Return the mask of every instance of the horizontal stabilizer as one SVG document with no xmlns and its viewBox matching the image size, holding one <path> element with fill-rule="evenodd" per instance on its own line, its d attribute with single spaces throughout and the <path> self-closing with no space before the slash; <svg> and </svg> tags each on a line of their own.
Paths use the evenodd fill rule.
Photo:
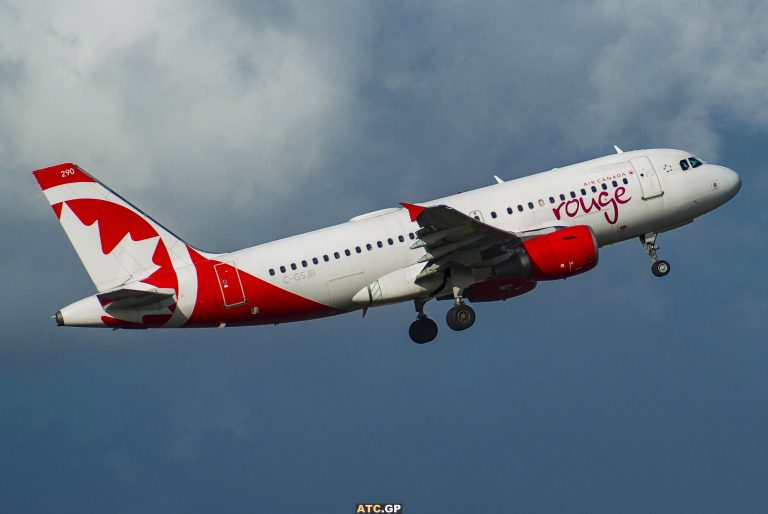
<svg viewBox="0 0 768 514">
<path fill-rule="evenodd" d="M 148 291 L 125 288 L 115 290 L 98 294 L 97 297 L 105 310 L 114 310 L 137 309 L 162 302 L 173 298 L 175 294 L 173 289 L 167 289 Z"/>
</svg>

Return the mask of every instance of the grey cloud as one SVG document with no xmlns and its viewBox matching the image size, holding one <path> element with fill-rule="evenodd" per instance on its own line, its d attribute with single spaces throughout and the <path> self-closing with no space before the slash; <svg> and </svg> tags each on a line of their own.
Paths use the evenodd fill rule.
<svg viewBox="0 0 768 514">
<path fill-rule="evenodd" d="M 22 37 L 38 30 L 44 34 L 25 45 L 5 44 L 0 58 L 26 70 L 14 96 L 6 88 L 1 98 L 6 152 L 17 166 L 31 169 L 45 163 L 74 159 L 130 198 L 142 195 L 158 218 L 182 233 L 191 224 L 190 238 L 228 246 L 215 229 L 226 219 L 260 219 L 266 226 L 293 210 L 296 196 L 311 204 L 326 196 L 346 195 L 350 201 L 319 215 L 318 222 L 325 225 L 366 210 L 388 206 L 405 199 L 419 200 L 484 184 L 492 175 L 517 176 L 606 152 L 614 142 L 630 147 L 669 145 L 689 148 L 714 161 L 718 155 L 717 122 L 723 116 L 733 116 L 762 128 L 766 123 L 765 104 L 756 103 L 765 72 L 761 15 L 755 4 L 743 3 L 719 17 L 719 6 L 702 5 L 690 12 L 682 2 L 653 6 L 604 2 L 553 7 L 539 3 L 442 3 L 383 5 L 337 2 L 316 6 L 286 2 L 191 4 L 148 2 L 115 20 L 107 8 L 90 14 L 93 24 L 75 31 L 70 21 L 88 9 L 88 3 L 73 4 L 69 10 L 20 7 L 14 21 Z M 424 177 L 436 174 L 444 178 L 441 189 Z M 253 241 L 279 234 L 265 229 Z M 167 194 L 183 200 L 169 205 Z"/>
</svg>

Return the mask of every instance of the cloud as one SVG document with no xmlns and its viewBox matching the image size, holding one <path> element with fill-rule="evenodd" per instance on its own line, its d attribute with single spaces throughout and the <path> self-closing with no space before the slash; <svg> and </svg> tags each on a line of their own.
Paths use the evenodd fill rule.
<svg viewBox="0 0 768 514">
<path fill-rule="evenodd" d="M 510 178 L 609 152 L 613 142 L 626 147 L 679 146 L 716 161 L 720 151 L 719 125 L 730 119 L 766 129 L 768 105 L 760 91 L 768 76 L 763 29 L 768 20 L 756 2 L 738 2 L 724 11 L 716 3 L 656 2 L 596 2 L 567 5 L 441 2 L 387 6 L 338 1 L 318 6 L 296 2 L 191 2 L 148 0 L 130 4 L 79 0 L 63 6 L 54 2 L 12 3 L 0 7 L 0 21 L 9 29 L 0 36 L 0 123 L 2 156 L 18 170 L 74 159 L 130 198 L 148 198 L 155 215 L 171 227 L 202 226 L 205 233 L 194 238 L 216 237 L 223 219 L 259 219 L 265 226 L 329 197 L 345 196 L 314 217 L 319 226 L 405 199 L 421 200 L 485 184 L 493 173 Z M 310 227 L 290 221 L 279 226 L 297 232 Z M 265 237 L 279 234 L 265 227 Z M 440 186 L 427 177 L 441 176 Z"/>
<path fill-rule="evenodd" d="M 144 1 L 136 3 L 74 1 L 65 6 L 54 2 L 15 3 L 0 8 L 0 21 L 7 29 L 0 37 L 0 100 L 3 160 L 23 169 L 74 160 L 129 194 L 166 186 L 193 204 L 206 195 L 235 206 L 283 195 L 301 180 L 323 168 L 327 150 L 339 133 L 350 130 L 350 111 L 354 108 L 353 67 L 347 66 L 345 44 L 312 27 L 311 13 L 293 17 L 293 24 L 267 24 L 255 30 L 234 6 L 208 2 Z"/>
<path fill-rule="evenodd" d="M 515 502 L 519 511 L 558 511 L 567 502 L 602 511 L 605 503 L 666 504 L 764 505 L 757 480 L 765 475 L 765 413 L 753 401 L 764 388 L 764 281 L 754 267 L 765 256 L 767 216 L 761 209 L 768 179 L 758 151 L 767 133 L 765 13 L 758 2 L 576 2 L 301 2 L 177 0 L 0 2 L 0 236 L 3 246 L 0 354 L 0 453 L 8 511 L 302 511 L 309 502 L 320 511 L 338 511 L 339 500 L 394 497 L 416 511 L 475 510 Z M 404 200 L 418 201 L 492 183 L 493 173 L 508 179 L 612 151 L 613 142 L 625 147 L 682 146 L 740 171 L 745 184 L 739 196 L 716 213 L 662 237 L 663 256 L 672 262 L 672 275 L 661 281 L 649 275 L 647 258 L 636 241 L 602 250 L 599 269 L 566 282 L 542 284 L 532 294 L 503 303 L 477 305 L 479 321 L 469 334 L 442 329 L 436 346 L 415 348 L 406 338 L 414 307 L 407 304 L 314 322 L 225 330 L 102 331 L 58 328 L 49 316 L 62 306 L 93 293 L 91 283 L 28 171 L 73 159 L 195 245 L 222 251 L 318 227 Z M 438 320 L 449 306 L 439 301 L 426 308 Z M 668 499 L 668 483 L 688 484 Z"/>
<path fill-rule="evenodd" d="M 768 15 L 759 3 L 750 1 L 733 2 L 726 10 L 715 2 L 692 3 L 684 0 L 669 2 L 597 2 L 603 22 L 621 27 L 619 37 L 598 51 L 590 73 L 595 89 L 595 109 L 598 133 L 604 137 L 612 133 L 639 136 L 655 145 L 675 145 L 699 152 L 714 160 L 720 154 L 721 138 L 718 133 L 724 117 L 765 129 L 768 122 L 768 102 L 760 92 L 768 79 L 768 61 L 764 31 Z"/>
</svg>

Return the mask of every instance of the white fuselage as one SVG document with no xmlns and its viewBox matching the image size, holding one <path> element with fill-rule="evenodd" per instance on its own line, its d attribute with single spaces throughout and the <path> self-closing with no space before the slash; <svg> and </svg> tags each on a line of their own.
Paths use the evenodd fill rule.
<svg viewBox="0 0 768 514">
<path fill-rule="evenodd" d="M 683 225 L 721 205 L 735 195 L 740 185 L 738 175 L 726 168 L 705 163 L 684 170 L 680 163 L 692 155 L 685 151 L 656 149 L 620 153 L 422 203 L 427 206 L 444 204 L 500 229 L 518 234 L 555 227 L 587 225 L 592 229 L 600 246 L 634 238 L 649 232 L 661 232 Z M 424 253 L 423 249 L 410 249 L 418 227 L 405 208 L 393 208 L 356 217 L 345 223 L 218 256 L 219 260 L 233 262 L 236 267 L 280 288 L 339 310 L 360 308 L 351 300 L 356 293 L 378 278 L 415 263 Z"/>
</svg>

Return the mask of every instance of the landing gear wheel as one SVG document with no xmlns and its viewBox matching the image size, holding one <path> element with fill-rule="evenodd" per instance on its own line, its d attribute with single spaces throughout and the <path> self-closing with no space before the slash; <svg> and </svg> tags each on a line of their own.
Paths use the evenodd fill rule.
<svg viewBox="0 0 768 514">
<path fill-rule="evenodd" d="M 659 277 L 663 277 L 667 275 L 670 271 L 670 267 L 669 263 L 665 260 L 656 260 L 652 265 L 651 270 L 654 276 Z"/>
<path fill-rule="evenodd" d="M 652 262 L 651 270 L 653 275 L 657 277 L 664 277 L 670 272 L 670 266 L 667 261 L 658 259 L 657 253 L 660 248 L 656 245 L 657 233 L 650 232 L 640 236 L 639 238 L 642 244 L 644 245 L 647 255 L 651 258 Z"/>
<path fill-rule="evenodd" d="M 423 344 L 431 341 L 436 338 L 438 331 L 438 327 L 435 321 L 425 316 L 418 319 L 411 324 L 409 330 L 409 335 L 414 342 L 418 344 Z"/>
<path fill-rule="evenodd" d="M 461 303 L 453 307 L 447 312 L 446 319 L 447 326 L 456 331 L 460 331 L 468 329 L 474 324 L 476 317 L 474 310 L 467 305 Z"/>
</svg>

